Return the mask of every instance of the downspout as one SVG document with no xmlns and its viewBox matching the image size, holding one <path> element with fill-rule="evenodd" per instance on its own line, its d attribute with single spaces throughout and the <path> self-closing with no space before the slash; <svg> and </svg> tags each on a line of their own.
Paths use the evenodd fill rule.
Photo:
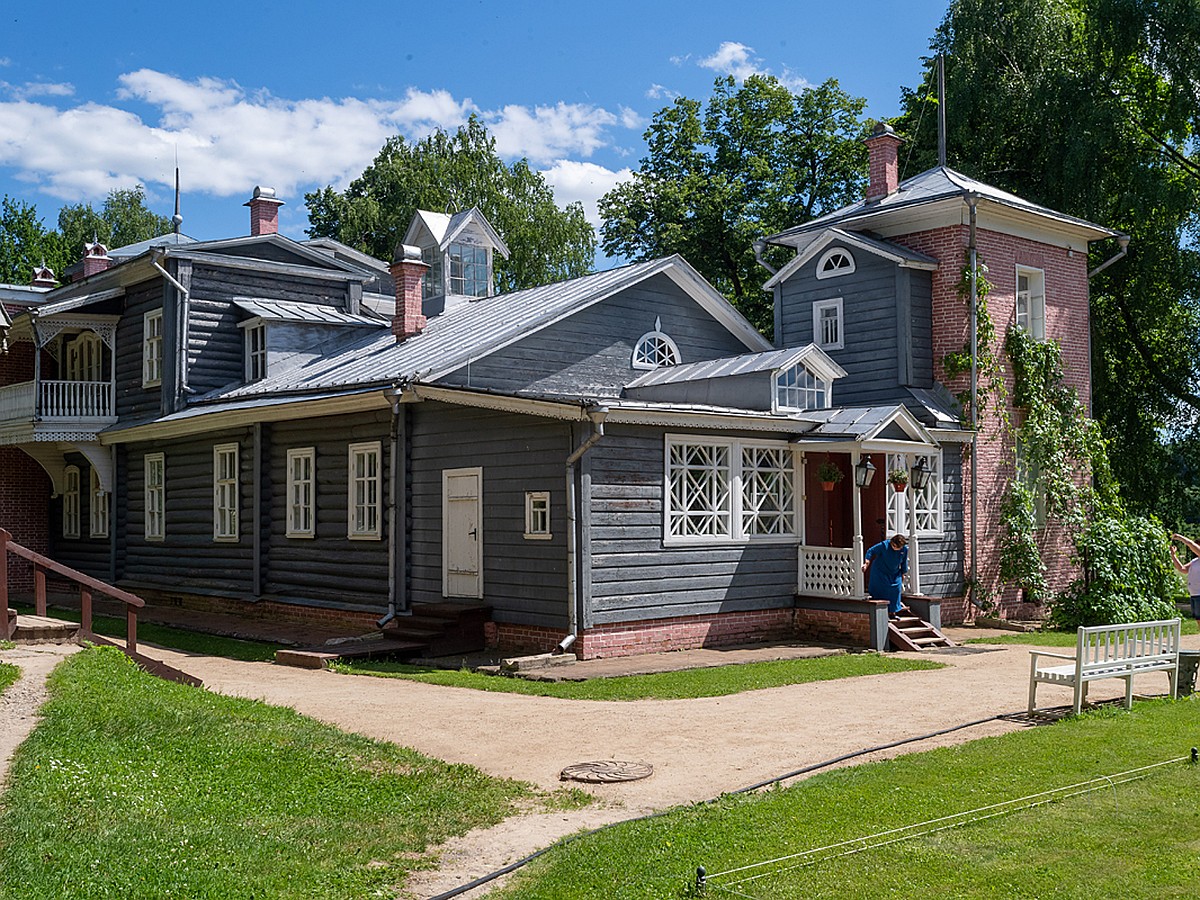
<svg viewBox="0 0 1200 900">
<path fill-rule="evenodd" d="M 158 257 L 151 255 L 151 264 L 178 292 L 180 299 L 180 314 L 178 318 L 179 337 L 177 351 L 176 376 L 179 396 L 192 392 L 187 382 L 187 363 L 190 311 L 190 291 L 160 264 L 160 260 L 167 258 L 163 251 Z"/>
<path fill-rule="evenodd" d="M 575 484 L 577 470 L 576 465 L 586 452 L 604 437 L 604 421 L 609 411 L 604 406 L 588 410 L 588 417 L 591 423 L 591 434 L 567 457 L 565 465 L 567 530 L 566 538 L 567 598 L 569 632 L 553 651 L 559 653 L 565 652 L 577 639 L 580 621 L 578 576 L 576 559 L 577 555 L 576 532 L 579 517 L 576 509 L 577 495 Z"/>
<path fill-rule="evenodd" d="M 971 483 L 970 528 L 971 554 L 970 567 L 971 603 L 978 608 L 982 608 L 978 595 L 977 545 L 978 483 L 978 360 L 977 305 L 978 301 L 977 256 L 976 228 L 977 224 L 977 196 L 968 193 L 967 200 L 969 211 L 970 323 L 971 385 Z"/>
<path fill-rule="evenodd" d="M 398 616 L 398 598 L 402 591 L 402 580 L 405 576 L 404 568 L 400 565 L 397 557 L 400 547 L 400 536 L 398 529 L 406 527 L 402 520 L 399 502 L 403 488 L 398 482 L 401 478 L 400 454 L 402 450 L 401 446 L 400 423 L 403 412 L 403 394 L 406 386 L 400 385 L 395 391 L 391 399 L 392 416 L 389 440 L 389 491 L 388 514 L 388 605 L 387 614 L 375 623 L 381 629 Z"/>
</svg>

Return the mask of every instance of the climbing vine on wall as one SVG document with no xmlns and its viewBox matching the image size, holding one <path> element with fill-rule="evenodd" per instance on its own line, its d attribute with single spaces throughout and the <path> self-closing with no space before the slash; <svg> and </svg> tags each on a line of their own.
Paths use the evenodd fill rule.
<svg viewBox="0 0 1200 900">
<path fill-rule="evenodd" d="M 976 425 L 982 427 L 986 411 L 990 407 L 994 408 L 1004 424 L 1007 424 L 1007 392 L 1002 364 L 996 348 L 996 330 L 989 311 L 987 299 L 993 286 L 987 279 L 988 267 L 976 259 L 976 363 L 978 379 Z M 949 352 L 942 357 L 946 378 L 951 381 L 971 371 L 971 348 L 969 339 L 962 350 Z M 971 300 L 971 269 L 968 261 L 964 267 L 957 289 L 958 295 L 969 308 Z M 965 389 L 956 393 L 960 406 L 962 423 L 968 428 L 971 423 L 971 392 L 969 383 Z"/>
</svg>

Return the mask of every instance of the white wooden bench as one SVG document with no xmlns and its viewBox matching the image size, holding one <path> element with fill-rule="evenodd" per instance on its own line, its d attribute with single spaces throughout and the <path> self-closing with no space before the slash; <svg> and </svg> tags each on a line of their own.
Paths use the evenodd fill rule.
<svg viewBox="0 0 1200 900">
<path fill-rule="evenodd" d="M 1072 686 L 1074 690 L 1074 713 L 1078 715 L 1087 696 L 1088 682 L 1109 678 L 1123 678 L 1126 683 L 1125 707 L 1132 707 L 1132 679 L 1135 674 L 1161 671 L 1167 674 L 1172 699 L 1176 698 L 1180 631 L 1180 619 L 1105 626 L 1083 627 L 1078 628 L 1075 656 L 1041 650 L 1031 650 L 1031 663 L 1028 712 L 1034 712 L 1037 684 L 1044 683 Z M 1045 657 L 1069 661 L 1069 663 L 1039 667 L 1039 659 Z"/>
</svg>

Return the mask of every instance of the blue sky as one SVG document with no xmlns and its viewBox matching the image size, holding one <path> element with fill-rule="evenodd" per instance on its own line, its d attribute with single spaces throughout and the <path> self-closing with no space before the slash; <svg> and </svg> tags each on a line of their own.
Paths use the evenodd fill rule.
<svg viewBox="0 0 1200 900">
<path fill-rule="evenodd" d="M 655 112 L 680 94 L 706 100 L 717 75 L 771 73 L 796 87 L 836 77 L 848 92 L 867 98 L 869 116 L 897 114 L 901 85 L 915 86 L 931 36 L 945 12 L 946 0 L 844 0 L 836 5 L 798 0 L 750 4 L 609 0 L 605 3 L 471 2 L 430 4 L 294 2 L 86 3 L 65 0 L 48 13 L 41 4 L 13 3 L 0 15 L 0 192 L 34 203 L 50 228 L 61 204 L 101 200 L 113 188 L 145 184 L 153 209 L 170 216 L 176 151 L 182 171 L 184 232 L 202 239 L 245 234 L 249 216 L 242 206 L 256 184 L 274 186 L 286 202 L 280 230 L 299 238 L 307 224 L 302 193 L 329 183 L 341 189 L 364 169 L 390 134 L 418 139 L 437 127 L 453 129 L 473 111 L 483 116 L 506 159 L 526 158 L 550 180 L 561 203 L 581 199 L 593 217 L 595 199 L 628 174 L 645 152 L 642 134 Z"/>
</svg>

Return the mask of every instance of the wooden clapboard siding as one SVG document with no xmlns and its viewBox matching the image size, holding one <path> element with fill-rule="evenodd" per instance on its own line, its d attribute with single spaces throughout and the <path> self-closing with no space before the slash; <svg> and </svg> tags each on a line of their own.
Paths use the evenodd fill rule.
<svg viewBox="0 0 1200 900">
<path fill-rule="evenodd" d="M 264 515 L 269 516 L 269 531 L 264 556 L 264 591 L 270 595 L 355 607 L 386 609 L 388 601 L 388 514 L 391 412 L 383 411 L 272 424 L 266 444 L 264 482 L 270 485 L 264 497 Z M 381 443 L 381 537 L 377 540 L 348 539 L 349 483 L 349 444 L 376 441 Z M 314 447 L 315 538 L 287 538 L 287 451 Z"/>
<path fill-rule="evenodd" d="M 660 274 L 491 354 L 446 378 L 446 382 L 505 391 L 526 390 L 575 396 L 612 396 L 641 372 L 632 368 L 632 352 L 640 336 L 654 330 L 655 318 L 661 318 L 661 330 L 677 342 L 683 363 L 748 353 L 748 348 L 695 302 L 665 274 Z"/>
<path fill-rule="evenodd" d="M 411 595 L 414 603 L 442 600 L 442 471 L 481 465 L 483 500 L 483 601 L 493 607 L 494 620 L 565 628 L 567 620 L 565 460 L 573 448 L 570 426 L 564 422 L 426 402 L 413 407 L 411 434 Z M 525 492 L 550 491 L 552 540 L 525 540 Z"/>
<path fill-rule="evenodd" d="M 120 418 L 157 415 L 161 410 L 161 390 L 159 386 L 142 387 L 143 363 L 144 317 L 147 312 L 164 308 L 164 283 L 162 279 L 154 279 L 128 288 L 125 297 L 125 307 L 117 326 L 116 345 L 117 413 Z M 164 373 L 171 366 L 174 358 L 169 337 L 166 332 L 167 317 L 164 313 L 163 358 Z"/>
<path fill-rule="evenodd" d="M 122 519 L 123 580 L 167 590 L 215 592 L 238 597 L 252 596 L 252 545 L 253 453 L 252 432 L 247 429 L 214 432 L 197 439 L 134 444 L 125 447 L 123 468 L 126 517 Z M 214 541 L 213 537 L 213 446 L 235 442 L 239 443 L 239 541 Z M 144 455 L 162 451 L 165 463 L 165 538 L 161 541 L 144 540 Z"/>
<path fill-rule="evenodd" d="M 236 323 L 246 315 L 226 299 L 206 299 L 192 294 L 189 305 L 188 356 L 188 385 L 193 391 L 202 394 L 231 383 L 243 381 L 245 372 L 243 332 Z"/>
<path fill-rule="evenodd" d="M 344 309 L 347 289 L 344 281 L 319 278 L 306 278 L 299 275 L 271 273 L 258 273 L 242 268 L 228 268 L 196 262 L 193 269 L 191 288 L 191 298 L 215 300 L 237 297 L 305 302 L 334 306 Z"/>
<path fill-rule="evenodd" d="M 79 516 L 80 526 L 79 538 L 68 538 L 63 536 L 64 499 L 61 495 L 50 500 L 49 525 L 49 555 L 57 561 L 98 578 L 107 579 L 109 573 L 110 545 L 108 537 L 90 537 L 90 515 L 92 503 L 90 487 L 91 467 L 86 457 L 79 453 L 68 453 L 64 455 L 65 465 L 78 467 L 80 480 Z"/>
<path fill-rule="evenodd" d="M 665 429 L 609 426 L 604 437 L 588 454 L 592 481 L 590 528 L 590 604 L 588 624 L 605 624 L 642 619 L 783 607 L 791 606 L 797 580 L 797 543 L 719 543 L 682 547 L 665 547 L 663 540 Z"/>
</svg>

